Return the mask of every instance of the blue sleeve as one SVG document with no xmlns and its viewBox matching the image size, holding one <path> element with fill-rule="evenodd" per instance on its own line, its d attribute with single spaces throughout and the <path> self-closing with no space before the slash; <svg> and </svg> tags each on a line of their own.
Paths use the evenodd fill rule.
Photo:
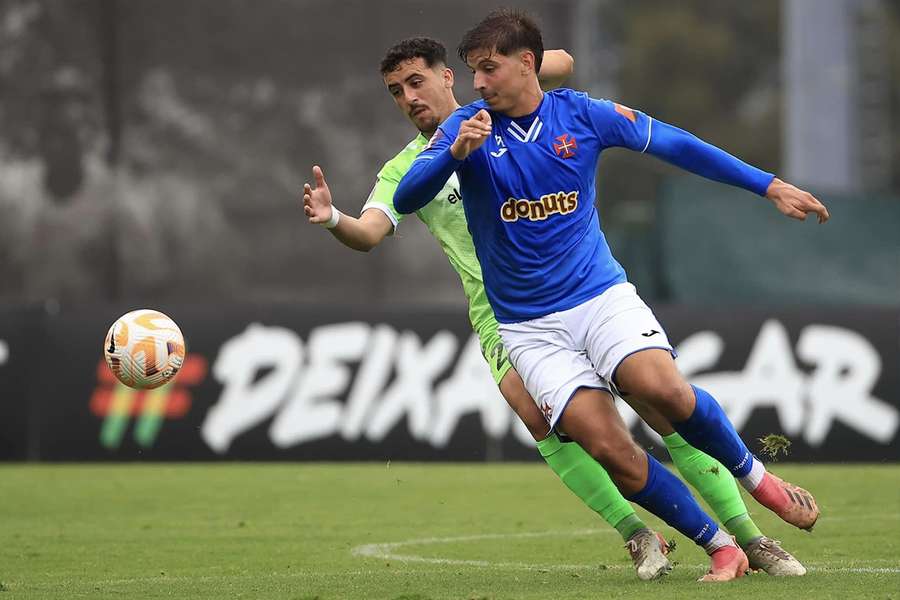
<svg viewBox="0 0 900 600">
<path fill-rule="evenodd" d="M 598 100 L 584 96 L 588 103 L 588 117 L 598 137 L 602 147 L 623 147 L 639 152 L 644 152 L 649 141 L 651 119 L 645 114 L 609 100 Z"/>
<path fill-rule="evenodd" d="M 654 119 L 641 112 L 611 101 L 588 98 L 588 116 L 603 147 L 623 147 L 642 153 L 646 152 L 681 168 L 709 179 L 743 188 L 763 196 L 775 175 L 747 164 L 724 151 L 701 140 L 688 132 Z"/>
<path fill-rule="evenodd" d="M 746 189 L 764 197 L 768 187 L 774 178 L 773 174 L 761 170 L 742 161 L 721 149 L 708 143 L 685 131 L 654 119 L 651 124 L 651 131 L 649 143 L 646 152 L 681 168 L 706 178 Z"/>
<path fill-rule="evenodd" d="M 455 139 L 460 125 L 465 118 L 454 112 L 437 130 L 425 148 L 414 160 L 395 191 L 393 199 L 394 208 L 401 214 L 409 214 L 427 205 L 440 191 L 452 174 L 463 162 L 454 158 L 450 151 L 450 147 Z"/>
</svg>

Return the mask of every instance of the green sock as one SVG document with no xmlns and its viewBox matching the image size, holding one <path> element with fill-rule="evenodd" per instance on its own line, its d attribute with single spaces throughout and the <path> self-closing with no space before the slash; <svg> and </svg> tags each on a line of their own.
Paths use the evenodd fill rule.
<svg viewBox="0 0 900 600">
<path fill-rule="evenodd" d="M 762 535 L 750 517 L 732 474 L 716 460 L 690 445 L 676 432 L 662 438 L 678 471 L 690 485 L 696 489 L 726 527 L 737 538 L 738 544 L 744 544 L 754 537 Z M 734 523 L 734 528 L 728 523 Z"/>
<path fill-rule="evenodd" d="M 739 545 L 745 545 L 754 539 L 762 536 L 763 534 L 746 511 L 744 514 L 735 517 L 725 522 L 724 524 L 728 531 L 734 535 L 737 540 Z"/>
<path fill-rule="evenodd" d="M 605 521 L 618 530 L 625 541 L 638 529 L 645 526 L 630 504 L 621 494 L 603 467 L 589 455 L 576 443 L 562 443 L 554 432 L 537 443 L 538 450 L 551 469 L 557 474 L 566 486 L 590 508 L 601 516 Z"/>
<path fill-rule="evenodd" d="M 637 530 L 646 528 L 646 525 L 636 513 L 632 513 L 631 515 L 625 517 L 614 526 L 626 542 Z"/>
</svg>

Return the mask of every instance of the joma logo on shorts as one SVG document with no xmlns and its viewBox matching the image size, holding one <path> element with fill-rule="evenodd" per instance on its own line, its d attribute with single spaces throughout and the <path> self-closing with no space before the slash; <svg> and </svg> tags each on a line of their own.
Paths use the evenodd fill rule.
<svg viewBox="0 0 900 600">
<path fill-rule="evenodd" d="M 532 200 L 510 198 L 500 207 L 501 218 L 507 222 L 515 222 L 520 218 L 536 221 L 542 221 L 554 214 L 565 215 L 574 211 L 578 205 L 578 191 L 566 192 L 562 191 L 541 196 L 540 200 L 530 201 Z"/>
</svg>

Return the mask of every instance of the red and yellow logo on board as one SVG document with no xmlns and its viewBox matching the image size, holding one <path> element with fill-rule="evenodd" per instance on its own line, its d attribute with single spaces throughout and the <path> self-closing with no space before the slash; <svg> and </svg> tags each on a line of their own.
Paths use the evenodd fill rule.
<svg viewBox="0 0 900 600">
<path fill-rule="evenodd" d="M 169 383 L 154 389 L 140 390 L 131 388 L 118 381 L 104 359 L 100 360 L 96 371 L 98 383 L 90 400 L 90 409 L 93 414 L 104 419 L 100 435 L 100 444 L 109 449 L 118 449 L 130 423 L 134 417 L 134 440 L 143 448 L 153 447 L 164 421 L 183 418 L 191 409 L 192 397 L 189 388 L 197 386 L 205 380 L 208 370 L 207 360 L 201 355 L 188 353 L 177 378 Z"/>
</svg>

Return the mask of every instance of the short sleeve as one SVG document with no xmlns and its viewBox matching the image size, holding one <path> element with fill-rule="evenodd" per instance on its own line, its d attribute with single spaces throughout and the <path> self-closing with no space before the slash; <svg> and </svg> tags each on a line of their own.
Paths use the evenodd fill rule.
<svg viewBox="0 0 900 600">
<path fill-rule="evenodd" d="M 588 98 L 588 116 L 603 146 L 608 147 L 622 147 L 639 152 L 645 152 L 649 145 L 652 133 L 652 119 L 644 113 L 608 100 L 600 100 Z"/>
<path fill-rule="evenodd" d="M 375 184 L 360 212 L 362 213 L 370 209 L 380 210 L 389 218 L 395 230 L 405 216 L 395 210 L 393 203 L 393 197 L 403 175 L 389 162 L 382 169 L 377 175 Z"/>
</svg>

